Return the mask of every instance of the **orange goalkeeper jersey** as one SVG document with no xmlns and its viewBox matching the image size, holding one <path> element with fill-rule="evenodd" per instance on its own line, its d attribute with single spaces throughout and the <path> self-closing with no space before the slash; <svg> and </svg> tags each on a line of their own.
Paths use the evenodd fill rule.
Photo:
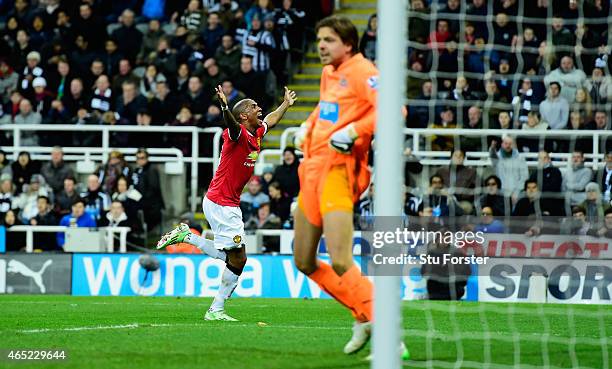
<svg viewBox="0 0 612 369">
<path fill-rule="evenodd" d="M 348 171 L 349 179 L 355 202 L 358 197 L 368 186 L 370 177 L 367 167 L 368 152 L 375 127 L 378 73 L 376 67 L 368 60 L 358 53 L 342 64 L 336 69 L 330 65 L 323 67 L 320 86 L 320 101 L 317 107 L 311 114 L 307 120 L 308 131 L 304 143 L 304 159 L 302 163 L 301 174 L 307 176 L 323 176 L 333 165 L 346 164 Z M 359 135 L 351 153 L 347 155 L 338 153 L 330 149 L 328 145 L 332 133 L 351 123 L 355 123 L 356 130 Z"/>
</svg>

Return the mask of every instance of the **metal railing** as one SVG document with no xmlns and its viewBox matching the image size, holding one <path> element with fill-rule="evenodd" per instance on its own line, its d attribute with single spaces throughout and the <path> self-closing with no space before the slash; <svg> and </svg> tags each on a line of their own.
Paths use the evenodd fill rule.
<svg viewBox="0 0 612 369">
<path fill-rule="evenodd" d="M 43 233 L 52 233 L 65 232 L 73 228 L 62 226 L 45 226 L 41 225 L 39 226 L 17 225 L 6 229 L 9 232 L 26 232 L 26 252 L 31 253 L 34 251 L 34 233 L 42 232 Z M 114 234 L 119 232 L 120 241 L 119 252 L 124 253 L 126 252 L 127 234 L 131 229 L 128 227 L 103 227 L 97 229 L 107 231 L 106 241 L 107 243 L 107 252 L 112 253 L 114 252 Z"/>
<path fill-rule="evenodd" d="M 604 153 L 600 153 L 600 148 L 605 149 L 601 144 L 602 140 L 612 136 L 612 131 L 596 130 L 582 130 L 578 131 L 562 130 L 552 130 L 540 131 L 505 129 L 463 129 L 459 128 L 449 129 L 432 128 L 414 129 L 405 128 L 403 134 L 412 138 L 412 153 L 422 159 L 421 163 L 425 165 L 447 165 L 451 159 L 448 151 L 435 151 L 425 150 L 422 146 L 423 138 L 435 135 L 469 137 L 486 137 L 491 136 L 500 137 L 506 134 L 514 138 L 523 137 L 550 139 L 590 138 L 592 145 L 592 152 L 585 152 L 585 158 L 591 159 L 584 164 L 596 170 L 599 163 L 603 161 Z M 472 151 L 467 153 L 465 165 L 476 166 L 490 166 L 489 151 Z M 274 150 L 267 150 L 271 156 L 282 152 L 287 146 L 291 146 L 293 135 L 301 128 L 297 127 L 291 127 L 284 130 L 280 139 L 280 149 Z M 537 166 L 538 152 L 520 153 L 527 161 L 528 166 L 533 167 Z M 549 153 L 552 159 L 568 159 L 572 153 L 567 153 Z M 554 164 L 559 166 L 563 164 L 555 160 Z M 267 158 L 264 154 L 262 159 Z"/>
<path fill-rule="evenodd" d="M 182 133 L 191 134 L 191 157 L 183 158 L 181 153 L 180 157 L 191 166 L 190 186 L 191 190 L 190 205 L 191 211 L 196 211 L 198 206 L 197 197 L 197 188 L 199 172 L 198 163 L 211 163 L 213 175 L 219 163 L 222 129 L 218 127 L 211 127 L 202 129 L 194 126 L 185 127 L 167 126 L 118 126 L 96 125 L 48 124 L 26 124 L 22 125 L 6 124 L 0 126 L 0 131 L 13 131 L 13 146 L 9 148 L 14 152 L 27 151 L 43 152 L 51 149 L 21 145 L 21 134 L 25 131 L 88 132 L 100 132 L 102 136 L 102 144 L 100 148 L 83 148 L 63 147 L 64 151 L 71 154 L 81 152 L 100 153 L 104 162 L 108 153 L 115 149 L 110 146 L 111 132 L 156 133 L 163 133 L 178 134 Z M 212 148 L 212 157 L 198 157 L 200 145 L 199 138 L 199 133 L 213 133 Z M 139 147 L 146 147 L 147 142 L 136 142 L 130 152 Z M 119 148 L 123 151 L 127 148 Z M 71 159 L 68 155 L 65 159 Z"/>
</svg>

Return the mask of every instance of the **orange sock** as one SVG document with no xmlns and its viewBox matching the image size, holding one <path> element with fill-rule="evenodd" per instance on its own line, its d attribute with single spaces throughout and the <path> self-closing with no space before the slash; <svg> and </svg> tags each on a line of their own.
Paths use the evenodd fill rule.
<svg viewBox="0 0 612 369">
<path fill-rule="evenodd" d="M 367 321 L 371 321 L 373 318 L 372 310 L 373 296 L 373 286 L 369 279 L 362 275 L 358 267 L 354 265 L 340 277 L 341 283 L 352 295 L 352 305 L 356 313 L 355 317 L 357 320 L 362 322 Z"/>
<path fill-rule="evenodd" d="M 362 276 L 359 270 L 355 265 L 340 277 L 336 273 L 330 265 L 323 262 L 319 262 L 319 266 L 317 270 L 307 276 L 314 281 L 327 293 L 350 310 L 355 319 L 359 321 L 370 321 L 372 318 L 372 285 L 368 279 Z"/>
</svg>

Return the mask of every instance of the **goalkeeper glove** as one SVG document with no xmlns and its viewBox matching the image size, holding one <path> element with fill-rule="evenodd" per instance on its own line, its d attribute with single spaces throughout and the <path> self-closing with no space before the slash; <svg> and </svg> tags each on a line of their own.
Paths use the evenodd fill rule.
<svg viewBox="0 0 612 369">
<path fill-rule="evenodd" d="M 351 152 L 353 146 L 355 141 L 358 137 L 358 133 L 355 129 L 353 122 L 345 127 L 333 133 L 331 136 L 329 143 L 330 148 L 338 152 L 343 154 L 347 154 Z"/>
</svg>

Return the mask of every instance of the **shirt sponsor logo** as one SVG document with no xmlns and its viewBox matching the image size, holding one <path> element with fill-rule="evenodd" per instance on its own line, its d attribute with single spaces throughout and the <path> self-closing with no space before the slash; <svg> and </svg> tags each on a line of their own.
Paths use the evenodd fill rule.
<svg viewBox="0 0 612 369">
<path fill-rule="evenodd" d="M 377 90 L 378 86 L 378 76 L 372 76 L 368 78 L 367 83 L 371 88 Z"/>
<path fill-rule="evenodd" d="M 259 155 L 257 151 L 252 151 L 247 155 L 247 159 L 244 163 L 245 166 L 250 167 L 254 167 Z"/>
<path fill-rule="evenodd" d="M 319 119 L 330 121 L 331 123 L 336 124 L 338 120 L 339 116 L 339 108 L 338 103 L 327 102 L 325 101 L 321 101 L 319 106 L 320 108 Z"/>
</svg>

